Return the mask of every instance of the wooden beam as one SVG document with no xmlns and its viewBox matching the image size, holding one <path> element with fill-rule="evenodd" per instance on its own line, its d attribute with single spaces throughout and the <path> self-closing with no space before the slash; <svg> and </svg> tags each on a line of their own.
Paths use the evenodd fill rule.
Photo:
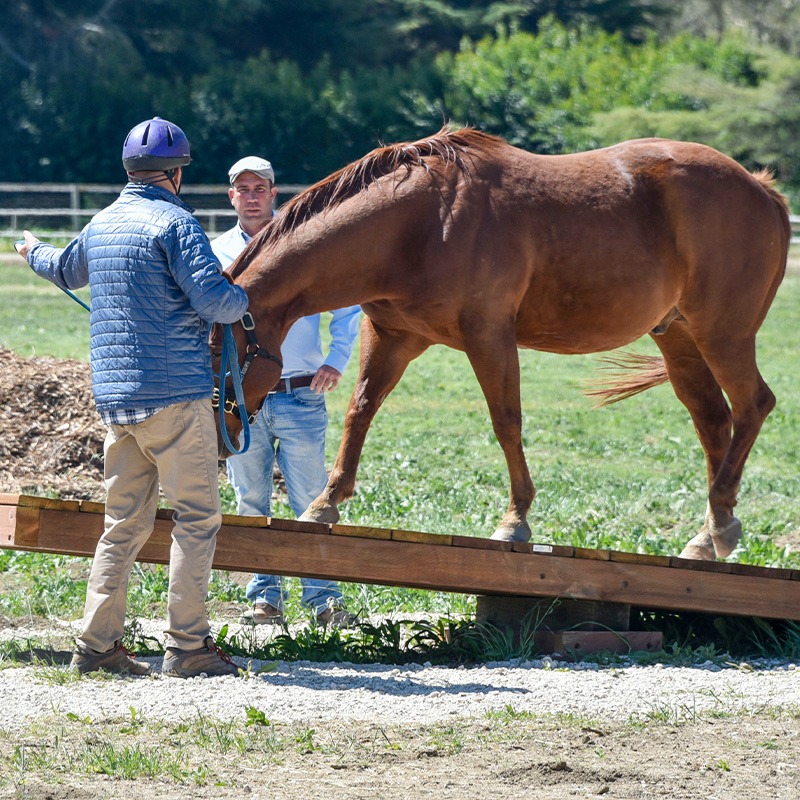
<svg viewBox="0 0 800 800">
<path fill-rule="evenodd" d="M 800 572 L 705 562 L 541 545 L 514 547 L 492 540 L 302 522 L 294 520 L 225 516 L 218 538 L 213 567 L 226 570 L 303 576 L 485 595 L 571 598 L 654 608 L 800 620 Z M 26 496 L 0 495 L 0 544 L 5 547 L 91 557 L 105 524 L 101 504 L 65 503 Z M 140 562 L 168 563 L 173 511 L 159 510 L 153 533 L 139 555 Z"/>
</svg>

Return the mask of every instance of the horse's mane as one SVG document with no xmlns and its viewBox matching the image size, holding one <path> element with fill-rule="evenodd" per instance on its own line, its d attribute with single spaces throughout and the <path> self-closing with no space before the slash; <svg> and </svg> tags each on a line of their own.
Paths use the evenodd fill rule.
<svg viewBox="0 0 800 800">
<path fill-rule="evenodd" d="M 375 181 L 404 167 L 409 171 L 416 166 L 428 169 L 427 158 L 437 158 L 462 170 L 466 169 L 465 155 L 469 151 L 488 152 L 504 144 L 501 138 L 470 128 L 451 131 L 445 127 L 433 136 L 413 142 L 402 142 L 376 148 L 360 159 L 337 171 L 298 194 L 283 206 L 280 213 L 256 236 L 240 258 L 237 273 L 245 266 L 242 262 L 249 261 L 249 254 L 261 245 L 279 238 L 293 230 L 310 218 L 326 209 L 337 205 L 362 191 Z"/>
</svg>

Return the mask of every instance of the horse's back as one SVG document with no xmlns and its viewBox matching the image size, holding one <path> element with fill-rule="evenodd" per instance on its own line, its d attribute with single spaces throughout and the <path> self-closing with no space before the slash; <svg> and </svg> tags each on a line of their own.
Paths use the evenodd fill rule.
<svg viewBox="0 0 800 800">
<path fill-rule="evenodd" d="M 489 190 L 494 214 L 484 221 L 486 248 L 476 248 L 475 268 L 490 288 L 493 273 L 500 301 L 508 300 L 507 278 L 517 287 L 517 334 L 521 345 L 558 352 L 592 352 L 622 346 L 655 328 L 674 306 L 691 312 L 700 303 L 715 322 L 732 296 L 739 304 L 753 303 L 759 323 L 784 272 L 788 240 L 788 215 L 785 204 L 767 180 L 754 176 L 732 159 L 706 145 L 662 139 L 639 139 L 592 151 L 560 156 L 535 155 L 512 147 L 490 153 L 479 169 L 478 192 Z M 478 262 L 490 248 L 494 272 Z"/>
</svg>

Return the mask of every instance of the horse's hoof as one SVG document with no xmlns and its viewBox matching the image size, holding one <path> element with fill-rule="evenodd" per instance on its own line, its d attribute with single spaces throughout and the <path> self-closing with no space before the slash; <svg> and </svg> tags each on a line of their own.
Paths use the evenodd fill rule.
<svg viewBox="0 0 800 800">
<path fill-rule="evenodd" d="M 715 550 L 711 535 L 705 530 L 703 530 L 689 541 L 679 555 L 680 558 L 699 560 L 714 561 L 716 557 Z"/>
<path fill-rule="evenodd" d="M 315 508 L 310 505 L 297 520 L 302 521 L 315 522 L 329 524 L 334 524 L 339 521 L 340 515 L 336 506 L 324 506 L 319 508 Z"/>
<path fill-rule="evenodd" d="M 690 543 L 689 542 L 679 555 L 680 558 L 698 560 L 715 561 L 715 554 L 713 548 L 710 550 L 700 547 L 695 546 Z"/>
<path fill-rule="evenodd" d="M 711 532 L 711 536 L 716 557 L 722 559 L 728 557 L 733 551 L 741 538 L 742 532 L 740 521 L 735 517 L 731 517 L 731 521 L 721 528 L 712 528 Z"/>
<path fill-rule="evenodd" d="M 528 526 L 523 527 L 501 526 L 490 536 L 491 540 L 511 542 L 526 542 L 530 540 L 531 536 L 531 532 Z"/>
</svg>

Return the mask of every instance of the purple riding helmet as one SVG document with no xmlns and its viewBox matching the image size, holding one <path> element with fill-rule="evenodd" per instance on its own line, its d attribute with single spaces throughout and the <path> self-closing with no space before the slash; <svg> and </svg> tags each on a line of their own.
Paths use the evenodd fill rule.
<svg viewBox="0 0 800 800">
<path fill-rule="evenodd" d="M 155 117 L 138 124 L 129 132 L 123 144 L 122 160 L 125 171 L 148 171 L 155 170 L 168 172 L 180 166 L 184 166 L 190 163 L 190 146 L 186 135 L 177 125 L 159 117 Z"/>
</svg>

